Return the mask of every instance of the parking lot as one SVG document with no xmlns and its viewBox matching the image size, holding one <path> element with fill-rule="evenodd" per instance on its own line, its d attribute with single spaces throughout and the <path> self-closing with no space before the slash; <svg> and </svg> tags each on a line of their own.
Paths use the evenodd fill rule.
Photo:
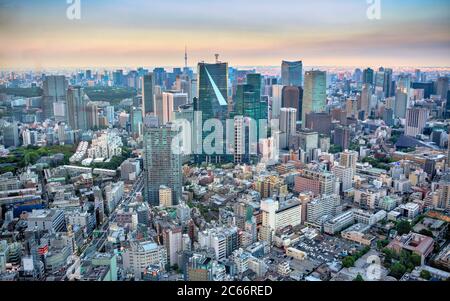
<svg viewBox="0 0 450 301">
<path fill-rule="evenodd" d="M 300 240 L 294 247 L 306 253 L 309 260 L 315 260 L 321 263 L 329 263 L 340 260 L 349 253 L 356 250 L 362 249 L 362 246 L 351 242 L 336 236 L 321 235 L 316 237 L 313 239 L 309 239 L 305 237 Z"/>
</svg>

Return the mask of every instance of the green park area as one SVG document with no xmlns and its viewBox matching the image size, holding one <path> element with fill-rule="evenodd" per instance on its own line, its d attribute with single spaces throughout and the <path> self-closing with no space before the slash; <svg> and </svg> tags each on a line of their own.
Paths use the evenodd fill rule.
<svg viewBox="0 0 450 301">
<path fill-rule="evenodd" d="M 0 173 L 11 172 L 16 172 L 17 170 L 36 163 L 41 157 L 54 155 L 60 153 L 64 154 L 64 164 L 68 164 L 70 156 L 74 154 L 76 146 L 72 145 L 56 145 L 52 146 L 38 147 L 36 146 L 20 147 L 13 150 L 8 156 L 0 158 Z"/>
<path fill-rule="evenodd" d="M 136 90 L 132 88 L 120 87 L 110 87 L 97 86 L 93 87 L 84 87 L 84 91 L 88 96 L 91 101 L 106 101 L 111 103 L 111 105 L 117 105 L 124 99 L 131 98 L 137 95 Z"/>
</svg>

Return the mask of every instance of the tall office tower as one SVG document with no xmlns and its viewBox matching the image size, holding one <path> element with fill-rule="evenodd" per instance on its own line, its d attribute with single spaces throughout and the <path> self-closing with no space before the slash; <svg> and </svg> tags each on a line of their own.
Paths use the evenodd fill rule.
<svg viewBox="0 0 450 301">
<path fill-rule="evenodd" d="M 302 86 L 303 76 L 303 65 L 302 61 L 296 61 L 292 62 L 286 61 L 282 61 L 281 70 L 282 76 L 282 80 L 281 84 L 287 86 Z"/>
<path fill-rule="evenodd" d="M 360 112 L 364 112 L 364 120 L 367 119 L 370 114 L 369 109 L 369 103 L 371 96 L 371 85 L 369 84 L 363 84 L 363 86 L 360 97 L 359 108 Z"/>
<path fill-rule="evenodd" d="M 143 124 L 143 116 L 142 109 L 139 107 L 133 107 L 131 110 L 130 118 L 131 124 L 131 132 L 136 135 L 140 135 L 141 133 L 141 128 Z"/>
<path fill-rule="evenodd" d="M 448 143 L 447 158 L 447 165 L 450 170 L 450 143 Z"/>
<path fill-rule="evenodd" d="M 159 190 L 161 185 L 165 185 L 172 190 L 173 205 L 177 205 L 181 198 L 182 188 L 182 174 L 181 155 L 174 153 L 172 149 L 172 141 L 178 133 L 172 129 L 170 124 L 159 127 L 144 127 L 144 165 L 145 187 L 144 197 L 151 205 L 158 206 L 160 202 L 159 197 Z"/>
<path fill-rule="evenodd" d="M 434 94 L 442 96 L 441 97 L 441 100 L 447 100 L 447 98 L 449 87 L 449 78 L 447 77 L 439 77 L 436 82 L 435 85 L 435 89 L 436 93 Z"/>
<path fill-rule="evenodd" d="M 421 82 L 422 76 L 421 70 L 420 69 L 416 69 L 414 73 L 414 78 L 415 82 Z"/>
<path fill-rule="evenodd" d="M 99 126 L 99 108 L 97 103 L 95 102 L 88 102 L 86 105 L 86 112 L 87 128 L 90 129 L 95 128 Z"/>
<path fill-rule="evenodd" d="M 385 68 L 384 71 L 384 75 L 383 88 L 385 98 L 390 97 L 393 95 L 393 81 L 392 83 L 393 70 L 389 68 Z"/>
<path fill-rule="evenodd" d="M 305 78 L 303 99 L 302 106 L 302 127 L 305 128 L 305 117 L 307 113 L 314 112 L 321 112 L 325 110 L 326 104 L 326 72 L 320 71 L 314 70 L 316 71 L 309 71 L 305 72 Z"/>
<path fill-rule="evenodd" d="M 342 150 L 348 149 L 350 140 L 350 130 L 348 127 L 344 126 L 337 126 L 334 131 L 333 143 L 336 145 L 340 146 Z"/>
<path fill-rule="evenodd" d="M 356 83 L 358 83 L 362 82 L 363 75 L 363 71 L 362 73 L 361 69 L 357 68 L 357 70 L 356 68 L 353 74 L 353 78 Z"/>
<path fill-rule="evenodd" d="M 86 80 L 91 80 L 92 78 L 92 71 L 90 70 L 86 70 L 85 72 L 85 76 Z"/>
<path fill-rule="evenodd" d="M 60 75 L 62 76 L 56 75 L 58 76 L 46 76 L 43 83 L 43 103 L 42 101 L 43 117 L 44 119 L 48 119 L 54 117 L 54 103 L 66 103 L 68 83 L 64 75 Z"/>
<path fill-rule="evenodd" d="M 11 146 L 18 147 L 19 145 L 19 132 L 18 123 L 14 122 L 7 125 L 3 126 L 2 133 L 3 131 L 3 143 L 6 148 Z"/>
<path fill-rule="evenodd" d="M 415 107 L 407 109 L 406 119 L 405 132 L 405 136 L 410 136 L 414 137 L 417 135 L 422 134 L 424 128 L 428 119 L 429 115 L 429 110 L 425 108 Z"/>
<path fill-rule="evenodd" d="M 429 99 L 431 95 L 435 94 L 434 93 L 434 90 L 435 88 L 433 83 L 431 82 L 415 82 L 411 84 L 411 88 L 417 90 L 423 90 L 424 95 L 423 95 L 425 99 Z"/>
<path fill-rule="evenodd" d="M 282 93 L 282 107 L 285 108 L 295 108 L 297 111 L 297 115 L 296 120 L 299 121 L 301 120 L 303 91 L 304 90 L 300 87 L 294 86 L 287 86 L 283 88 Z"/>
<path fill-rule="evenodd" d="M 252 85 L 246 84 L 238 84 L 236 88 L 235 104 L 234 111 L 235 114 L 247 117 L 250 117 L 256 120 L 260 119 L 259 118 L 259 103 L 257 98 L 258 94 L 254 90 Z"/>
<path fill-rule="evenodd" d="M 394 102 L 394 116 L 398 118 L 404 118 L 406 117 L 406 113 L 408 100 L 408 94 L 404 92 L 401 89 L 397 89 Z"/>
<path fill-rule="evenodd" d="M 280 113 L 280 119 L 279 126 L 280 130 L 282 133 L 280 144 L 282 148 L 288 148 L 289 146 L 289 137 L 294 134 L 296 133 L 296 124 L 297 110 L 294 108 L 281 108 Z"/>
<path fill-rule="evenodd" d="M 234 163 L 238 164 L 243 163 L 250 163 L 251 155 L 257 153 L 257 148 L 258 142 L 256 134 L 256 129 L 251 129 L 250 117 L 240 116 L 234 116 Z"/>
<path fill-rule="evenodd" d="M 79 86 L 68 87 L 67 98 L 67 102 L 68 122 L 69 126 L 74 130 L 88 130 L 87 115 L 87 100 L 84 93 L 83 88 Z"/>
<path fill-rule="evenodd" d="M 114 106 L 107 106 L 106 109 L 106 114 L 109 125 L 114 125 L 115 119 L 115 115 Z"/>
<path fill-rule="evenodd" d="M 251 73 L 247 74 L 247 85 L 249 85 L 253 87 L 253 91 L 255 92 L 255 97 L 259 105 L 258 106 L 258 116 L 255 120 L 262 119 L 268 119 L 268 101 L 267 96 L 263 97 L 262 98 L 263 92 L 263 87 L 262 83 L 263 81 L 263 77 L 258 73 Z M 259 122 L 258 124 L 258 129 L 259 127 Z"/>
<path fill-rule="evenodd" d="M 255 120 L 262 119 L 268 119 L 268 104 L 267 97 L 263 98 L 262 95 L 263 91 L 262 90 L 262 83 L 263 79 L 260 73 L 251 73 L 247 75 L 247 84 L 253 87 L 254 88 L 252 88 L 255 93 L 255 98 L 258 103 L 258 113 L 257 111 L 258 116 Z"/>
<path fill-rule="evenodd" d="M 144 116 L 151 113 L 154 113 L 154 95 L 155 91 L 154 90 L 155 85 L 154 74 L 150 73 L 145 75 L 142 78 L 142 109 Z"/>
<path fill-rule="evenodd" d="M 353 175 L 357 174 L 356 173 L 356 166 L 358 158 L 358 152 L 354 151 L 345 150 L 345 151 L 341 153 L 340 158 L 339 164 L 342 166 L 351 168 L 353 171 Z"/>
<path fill-rule="evenodd" d="M 154 80 L 155 85 L 157 85 L 164 88 L 165 90 L 166 84 L 167 74 L 164 68 L 158 67 L 160 68 L 156 68 L 153 70 Z"/>
<path fill-rule="evenodd" d="M 449 119 L 450 119 L 450 93 L 447 94 L 447 99 L 446 106 L 444 112 L 444 118 Z"/>
<path fill-rule="evenodd" d="M 282 105 L 282 93 L 284 86 L 282 85 L 273 85 L 272 88 L 271 113 L 272 111 L 271 118 L 274 119 L 278 119 L 280 114 L 280 109 Z"/>
<path fill-rule="evenodd" d="M 383 111 L 382 118 L 384 122 L 387 126 L 394 126 L 394 119 L 393 110 L 390 108 L 385 107 Z"/>
<path fill-rule="evenodd" d="M 226 120 L 228 112 L 227 92 L 228 90 L 228 64 L 226 63 L 217 62 L 212 64 L 204 63 L 198 63 L 198 100 L 194 105 L 195 111 L 202 111 L 202 123 L 200 126 L 203 128 L 204 123 L 213 118 L 220 120 L 224 130 L 226 127 Z M 206 154 L 204 150 L 201 156 L 197 157 L 197 161 L 210 161 L 215 160 L 217 162 L 224 158 L 225 150 L 224 136 L 219 133 L 220 137 L 215 142 L 216 148 L 212 154 Z M 213 128 L 209 131 L 202 131 L 202 137 L 201 141 L 196 141 L 202 143 L 206 140 L 204 139 L 216 130 Z M 216 151 L 220 146 L 220 154 Z"/>
<path fill-rule="evenodd" d="M 364 69 L 363 74 L 363 83 L 373 85 L 374 81 L 374 70 L 370 68 L 366 68 L 368 69 Z"/>
<path fill-rule="evenodd" d="M 113 85 L 116 86 L 123 86 L 125 81 L 124 78 L 123 70 L 119 70 L 121 69 L 114 71 L 112 75 L 113 77 Z"/>
<path fill-rule="evenodd" d="M 402 74 L 398 76 L 397 83 L 397 90 L 399 90 L 404 93 L 409 97 L 410 93 L 411 85 L 411 78 L 410 74 Z"/>
<path fill-rule="evenodd" d="M 374 85 L 375 89 L 378 89 L 383 90 L 384 87 L 385 71 L 383 67 L 380 67 L 378 71 L 375 74 L 375 78 Z"/>
<path fill-rule="evenodd" d="M 159 120 L 159 124 L 165 124 L 172 121 L 174 118 L 174 112 L 178 111 L 179 107 L 187 104 L 188 95 L 185 93 L 181 93 L 174 91 L 169 91 L 161 93 L 163 95 L 156 95 L 155 100 L 155 113 Z"/>
<path fill-rule="evenodd" d="M 296 129 L 296 109 L 294 108 L 281 108 L 280 113 L 280 122 L 279 127 L 281 131 L 287 133 L 291 133 L 289 134 L 295 133 Z"/>
<path fill-rule="evenodd" d="M 253 91 L 256 93 L 256 99 L 258 102 L 261 101 L 262 85 L 262 78 L 261 74 L 257 73 L 250 73 L 248 74 L 247 75 L 247 84 L 251 86 Z"/>
</svg>

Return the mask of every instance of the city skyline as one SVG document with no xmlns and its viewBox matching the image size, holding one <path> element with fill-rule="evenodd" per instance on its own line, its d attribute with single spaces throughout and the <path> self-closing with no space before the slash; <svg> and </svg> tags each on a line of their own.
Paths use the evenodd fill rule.
<svg viewBox="0 0 450 301">
<path fill-rule="evenodd" d="M 184 49 L 188 46 L 189 66 L 195 66 L 197 62 L 212 60 L 214 53 L 220 53 L 222 60 L 236 66 L 278 66 L 281 60 L 302 60 L 310 65 L 331 66 L 450 66 L 450 60 L 447 55 L 450 49 L 449 21 L 447 13 L 450 3 L 440 0 L 427 1 L 426 6 L 420 1 L 381 1 L 381 20 L 371 20 L 367 17 L 368 1 L 358 0 L 334 1 L 324 0 L 313 3 L 287 0 L 282 3 L 273 4 L 267 1 L 247 1 L 243 3 L 233 0 L 227 2 L 198 0 L 188 3 L 169 1 L 140 1 L 132 6 L 115 0 L 104 3 L 97 1 L 81 1 L 80 21 L 67 19 L 66 12 L 69 5 L 64 1 L 47 0 L 37 3 L 27 0 L 18 1 L 0 0 L 0 36 L 5 43 L 0 50 L 0 65 L 4 68 L 29 68 L 33 70 L 60 67 L 153 66 L 184 65 Z"/>
</svg>

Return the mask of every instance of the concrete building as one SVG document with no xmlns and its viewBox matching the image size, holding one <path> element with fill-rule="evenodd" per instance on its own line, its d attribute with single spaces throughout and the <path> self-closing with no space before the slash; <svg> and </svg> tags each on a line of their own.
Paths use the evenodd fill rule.
<svg viewBox="0 0 450 301">
<path fill-rule="evenodd" d="M 142 279 L 142 274 L 149 265 L 157 265 L 161 270 L 165 270 L 167 262 L 167 253 L 166 248 L 155 243 L 150 241 L 130 241 L 130 247 L 125 250 L 123 254 L 123 265 L 124 269 L 133 273 L 136 279 Z"/>
<path fill-rule="evenodd" d="M 410 136 L 414 137 L 417 135 L 422 134 L 424 128 L 429 117 L 429 110 L 425 108 L 422 108 L 415 107 L 407 109 L 406 117 L 405 132 L 405 136 Z"/>
<path fill-rule="evenodd" d="M 35 229 L 43 231 L 47 231 L 56 232 L 64 231 L 66 226 L 65 222 L 65 218 L 64 211 L 55 209 L 45 210 L 33 210 L 29 215 L 27 221 L 28 229 L 32 230 Z"/>
</svg>

